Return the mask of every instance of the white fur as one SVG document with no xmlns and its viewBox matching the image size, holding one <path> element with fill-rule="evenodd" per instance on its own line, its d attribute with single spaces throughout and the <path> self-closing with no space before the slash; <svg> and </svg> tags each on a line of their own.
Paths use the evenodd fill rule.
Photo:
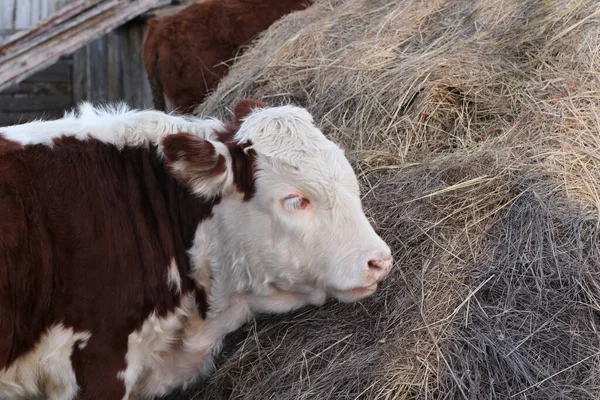
<svg viewBox="0 0 600 400">
<path fill-rule="evenodd" d="M 181 276 L 180 276 L 177 264 L 173 258 L 170 263 L 168 268 L 167 275 L 167 283 L 170 288 L 177 294 L 181 294 L 182 287 Z"/>
<path fill-rule="evenodd" d="M 320 130 L 314 126 L 311 115 L 304 109 L 292 106 L 257 109 L 246 117 L 236 137 L 239 142 L 250 142 L 257 155 L 256 195 L 246 203 L 236 194 L 225 196 L 213 210 L 213 217 L 201 225 L 190 256 L 205 283 L 208 276 L 212 277 L 210 305 L 219 309 L 226 306 L 227 299 L 238 292 L 269 296 L 276 292 L 303 293 L 313 300 L 323 297 L 324 293 L 345 301 L 352 299 L 344 292 L 371 287 L 376 283 L 369 275 L 369 260 L 391 257 L 390 249 L 373 230 L 362 209 L 358 181 L 342 150 L 326 138 Z M 311 201 L 311 210 L 294 214 L 281 208 L 281 199 L 290 194 L 300 192 Z"/>
<path fill-rule="evenodd" d="M 213 208 L 213 216 L 199 224 L 189 256 L 193 265 L 192 277 L 206 290 L 210 306 L 206 320 L 201 320 L 191 312 L 179 312 L 186 318 L 178 319 L 170 315 L 160 321 L 150 318 L 139 333 L 132 334 L 127 355 L 127 369 L 122 375 L 129 392 L 145 395 L 160 395 L 211 370 L 213 355 L 220 348 L 223 337 L 238 328 L 258 313 L 286 313 L 308 304 L 321 305 L 330 295 L 346 302 L 359 299 L 352 290 L 371 287 L 375 281 L 369 275 L 368 260 L 390 257 L 390 249 L 372 229 L 362 210 L 357 179 L 341 149 L 331 142 L 313 125 L 311 116 L 304 110 L 290 106 L 255 111 L 244 120 L 236 140 L 250 142 L 258 157 L 258 171 L 255 197 L 245 202 L 242 194 L 228 189 L 229 182 L 224 185 L 221 201 Z M 291 192 L 299 192 L 310 199 L 312 209 L 297 215 L 283 209 L 279 201 Z M 165 325 L 179 328 L 165 329 Z"/>
<path fill-rule="evenodd" d="M 223 125 L 220 121 L 212 119 L 202 119 L 194 117 L 174 116 L 157 111 L 145 110 L 131 110 L 124 104 L 100 107 L 95 107 L 85 101 L 74 111 L 65 114 L 63 118 L 51 121 L 35 121 L 23 124 L 0 128 L 0 133 L 7 139 L 24 145 L 41 144 L 53 146 L 53 139 L 63 136 L 72 136 L 81 140 L 86 140 L 91 137 L 105 143 L 114 145 L 119 148 L 127 146 L 133 147 L 146 146 L 153 144 L 159 146 L 161 138 L 169 134 L 181 132 L 193 133 L 207 139 L 215 139 L 215 131 L 221 129 Z"/>
<path fill-rule="evenodd" d="M 219 351 L 222 337 L 229 332 L 217 325 L 214 320 L 203 320 L 199 317 L 194 296 L 187 294 L 182 296 L 181 304 L 174 311 L 161 318 L 153 314 L 148 317 L 140 329 L 129 335 L 126 358 L 127 368 L 118 374 L 118 378 L 124 381 L 126 389 L 125 399 L 129 399 L 131 395 L 145 397 L 161 396 L 176 388 L 190 384 L 198 377 L 207 375 L 214 367 L 212 360 L 215 352 Z"/>
<path fill-rule="evenodd" d="M 250 201 L 245 201 L 240 193 L 227 193 L 213 209 L 213 216 L 199 225 L 189 255 L 193 265 L 193 278 L 207 290 L 210 307 L 207 321 L 222 335 L 236 329 L 256 313 L 282 313 L 294 310 L 308 304 L 321 305 L 330 295 L 346 302 L 360 299 L 366 293 L 354 294 L 353 290 L 373 287 L 376 283 L 369 273 L 369 260 L 391 258 L 390 249 L 374 231 L 362 210 L 358 181 L 342 150 L 328 139 L 314 126 L 312 118 L 306 110 L 291 105 L 256 110 L 246 117 L 236 137 L 239 142 L 249 142 L 257 155 L 256 194 Z M 291 193 L 301 193 L 311 201 L 311 210 L 291 213 L 281 207 L 281 200 Z"/>
<path fill-rule="evenodd" d="M 125 400 L 129 399 L 131 395 L 136 395 L 143 390 L 143 382 L 148 376 L 160 371 L 169 375 L 169 368 L 165 368 L 165 358 L 179 346 L 178 341 L 182 334 L 184 325 L 192 318 L 199 319 L 195 307 L 195 300 L 190 296 L 183 296 L 181 305 L 162 319 L 153 313 L 146 320 L 140 329 L 130 334 L 128 340 L 128 350 L 126 356 L 127 368 L 119 373 L 117 377 L 123 380 L 126 388 Z M 161 387 L 155 388 L 157 393 L 169 389 L 169 382 L 166 375 Z M 181 374 L 180 365 L 174 365 L 171 372 Z M 197 360 L 196 366 L 201 365 L 201 360 Z"/>
<path fill-rule="evenodd" d="M 194 180 L 190 185 L 190 189 L 195 193 L 206 198 L 212 198 L 225 193 L 230 193 L 233 189 L 233 185 L 234 179 L 232 169 L 232 160 L 227 146 L 220 142 L 209 140 L 207 141 L 212 144 L 215 149 L 216 157 L 223 156 L 226 162 L 226 169 L 224 173 L 216 175 L 211 174 L 207 177 L 203 175 L 200 179 Z M 184 171 L 191 167 L 184 161 L 177 161 L 171 164 L 171 169 L 175 171 Z"/>
<path fill-rule="evenodd" d="M 47 330 L 34 349 L 15 360 L 9 367 L 0 371 L 0 399 L 21 399 L 41 396 L 41 397 L 52 400 L 69 400 L 74 398 L 79 390 L 71 362 L 71 355 L 75 344 L 80 348 L 84 347 L 91 336 L 90 332 L 74 332 L 72 328 L 67 328 L 58 323 Z"/>
<path fill-rule="evenodd" d="M 250 141 L 252 146 L 261 156 L 276 159 L 280 162 L 284 162 L 292 166 L 298 166 L 310 158 L 314 157 L 315 152 L 331 150 L 339 150 L 338 146 L 325 138 L 321 131 L 314 126 L 312 116 L 303 108 L 288 105 L 286 106 L 261 109 L 256 110 L 244 119 L 243 123 L 236 135 L 235 140 L 242 143 Z"/>
<path fill-rule="evenodd" d="M 309 303 L 311 299 L 304 295 L 298 296 L 292 293 L 279 293 L 269 296 L 237 295 L 228 299 L 228 307 L 217 311 L 212 309 L 207 319 L 202 321 L 197 312 L 194 297 L 188 294 L 183 296 L 180 306 L 173 312 L 162 318 L 153 314 L 145 321 L 140 329 L 129 335 L 128 344 L 128 351 L 126 355 L 127 368 L 119 373 L 117 377 L 125 382 L 126 392 L 124 399 L 128 399 L 132 396 L 149 397 L 162 396 L 179 387 L 185 388 L 200 377 L 207 376 L 214 368 L 213 357 L 221 348 L 223 338 L 249 320 L 255 312 L 288 312 Z M 324 296 L 319 302 L 324 301 Z"/>
</svg>

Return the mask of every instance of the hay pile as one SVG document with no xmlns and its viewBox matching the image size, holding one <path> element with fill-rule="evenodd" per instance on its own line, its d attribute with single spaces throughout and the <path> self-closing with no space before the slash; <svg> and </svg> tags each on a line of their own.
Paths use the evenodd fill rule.
<svg viewBox="0 0 600 400">
<path fill-rule="evenodd" d="M 373 297 L 359 304 L 344 305 L 332 302 L 320 309 L 308 308 L 287 317 L 263 318 L 229 337 L 230 350 L 209 382 L 183 394 L 177 398 L 218 399 L 599 399 L 600 393 L 600 4 L 595 0 L 322 0 L 306 11 L 289 16 L 272 27 L 240 58 L 214 95 L 199 108 L 198 113 L 228 118 L 233 100 L 245 96 L 261 98 L 273 106 L 292 101 L 307 108 L 329 136 L 346 148 L 363 182 L 365 207 L 382 236 L 393 247 L 397 261 L 393 275 Z"/>
</svg>

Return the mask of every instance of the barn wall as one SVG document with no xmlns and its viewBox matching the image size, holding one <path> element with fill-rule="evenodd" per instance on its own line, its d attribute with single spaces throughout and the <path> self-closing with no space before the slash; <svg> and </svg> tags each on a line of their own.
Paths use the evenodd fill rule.
<svg viewBox="0 0 600 400">
<path fill-rule="evenodd" d="M 84 100 L 96 102 L 107 102 L 124 101 L 131 106 L 137 108 L 152 108 L 151 93 L 142 60 L 142 46 L 145 29 L 145 22 L 139 19 L 134 20 L 77 51 L 73 56 L 73 98 L 75 103 Z"/>
<path fill-rule="evenodd" d="M 72 60 L 67 58 L 28 78 L 19 84 L 8 88 L 0 94 L 0 127 L 28 121 L 38 118 L 58 118 L 68 109 L 72 106 Z"/>
<path fill-rule="evenodd" d="M 72 57 L 66 57 L 50 67 L 3 91 L 0 95 L 0 126 L 29 121 L 38 118 L 53 118 L 60 117 L 66 109 L 70 108 L 72 104 Z M 41 20 L 45 19 L 63 6 L 75 0 L 0 0 L 0 43 L 6 38 L 20 30 L 29 29 Z"/>
<path fill-rule="evenodd" d="M 64 6 L 75 0 L 0 0 L 0 28 L 17 30 L 20 29 L 27 29 L 31 27 L 39 21 L 47 17 L 54 12 Z"/>
<path fill-rule="evenodd" d="M 34 119 L 59 117 L 79 102 L 85 100 L 94 102 L 123 101 L 136 108 L 148 108 L 152 106 L 151 94 L 142 62 L 141 49 L 145 26 L 143 19 L 139 18 L 123 26 L 62 59 L 56 64 L 7 89 L 0 93 L 0 126 L 26 122 Z M 38 22 L 74 0 L 0 0 L 0 43 L 7 37 L 21 29 L 29 29 Z"/>
</svg>

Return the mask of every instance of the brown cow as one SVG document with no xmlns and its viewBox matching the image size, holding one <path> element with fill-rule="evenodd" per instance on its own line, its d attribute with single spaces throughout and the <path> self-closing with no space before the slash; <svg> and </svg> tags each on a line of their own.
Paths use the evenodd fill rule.
<svg viewBox="0 0 600 400">
<path fill-rule="evenodd" d="M 237 51 L 281 17 L 291 12 L 304 9 L 310 4 L 308 0 L 208 0 L 201 3 L 193 4 L 176 14 L 150 20 L 143 48 L 144 63 L 152 91 L 154 107 L 159 110 L 166 111 L 165 95 L 173 107 L 178 113 L 191 113 L 196 105 L 201 103 L 208 92 L 216 87 L 229 68 L 225 63 L 234 57 Z"/>
<path fill-rule="evenodd" d="M 0 399 L 46 398 L 51 399 L 123 399 L 159 396 L 209 373 L 223 337 L 259 313 L 283 313 L 308 304 L 321 304 L 329 297 L 352 302 L 372 293 L 391 268 L 391 251 L 373 230 L 362 210 L 357 179 L 342 150 L 323 136 L 306 110 L 294 106 L 268 107 L 257 101 L 244 101 L 237 104 L 234 123 L 168 115 L 158 111 L 135 111 L 124 108 L 97 109 L 86 103 L 78 111 L 55 121 L 39 121 L 0 129 Z"/>
</svg>

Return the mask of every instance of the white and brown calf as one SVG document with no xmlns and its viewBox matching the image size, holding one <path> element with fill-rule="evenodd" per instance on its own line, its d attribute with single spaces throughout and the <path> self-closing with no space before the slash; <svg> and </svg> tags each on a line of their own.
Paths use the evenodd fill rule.
<svg viewBox="0 0 600 400">
<path fill-rule="evenodd" d="M 173 116 L 155 111 L 132 111 L 123 107 L 100 109 L 87 104 L 62 119 L 0 128 L 0 399 L 40 396 L 51 399 L 84 399 L 150 397 L 164 394 L 210 372 L 214 353 L 218 351 L 223 337 L 259 313 L 285 313 L 308 304 L 320 305 L 330 296 L 342 301 L 356 301 L 374 292 L 393 266 L 390 249 L 373 230 L 362 210 L 357 179 L 342 150 L 324 136 L 306 110 L 291 105 L 271 108 L 257 101 L 243 100 L 236 105 L 235 124 L 226 124 L 216 120 Z"/>
</svg>

